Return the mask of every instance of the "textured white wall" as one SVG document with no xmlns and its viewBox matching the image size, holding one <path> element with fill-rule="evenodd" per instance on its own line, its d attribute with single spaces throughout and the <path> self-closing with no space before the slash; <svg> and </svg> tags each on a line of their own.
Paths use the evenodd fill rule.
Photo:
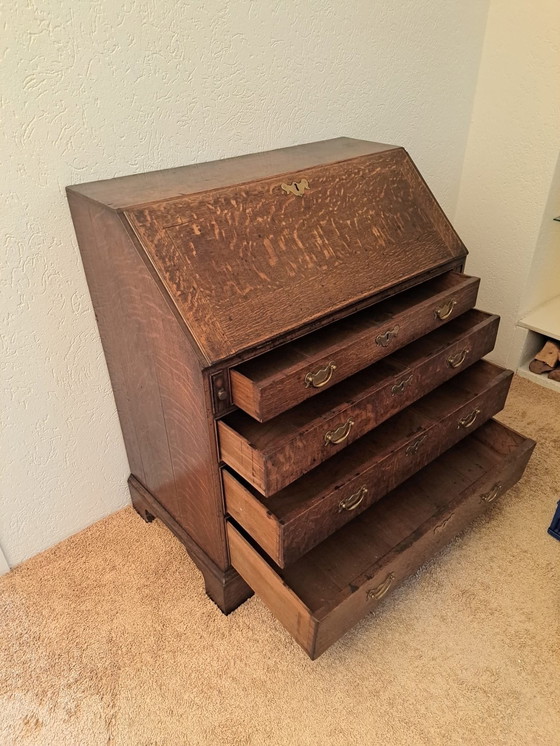
<svg viewBox="0 0 560 746">
<path fill-rule="evenodd" d="M 454 224 L 469 248 L 468 272 L 484 278 L 479 295 L 480 306 L 499 313 L 502 318 L 496 347 L 491 359 L 509 367 L 517 367 L 526 331 L 515 327 L 527 303 L 534 304 L 533 289 L 526 289 L 560 150 L 560 3 L 556 0 L 491 0 L 458 204 Z"/>
<path fill-rule="evenodd" d="M 371 1 L 340 3 L 312 0 L 305 2 L 230 0 L 180 3 L 167 0 L 125 0 L 119 4 L 99 0 L 30 0 L 10 5 L 2 32 L 2 161 L 4 270 L 2 274 L 2 362 L 6 365 L 0 517 L 0 544 L 13 565 L 126 504 L 128 469 L 110 386 L 63 191 L 67 184 L 235 155 L 341 135 L 399 143 L 407 147 L 446 210 L 454 211 L 489 0 Z"/>
</svg>

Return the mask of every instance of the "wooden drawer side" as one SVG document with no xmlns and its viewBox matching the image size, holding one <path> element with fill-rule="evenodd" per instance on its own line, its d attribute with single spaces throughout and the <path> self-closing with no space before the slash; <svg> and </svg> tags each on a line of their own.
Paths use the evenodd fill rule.
<svg viewBox="0 0 560 746">
<path fill-rule="evenodd" d="M 315 644 L 316 624 L 310 611 L 297 595 L 278 576 L 264 558 L 254 550 L 248 551 L 249 543 L 233 525 L 227 524 L 230 555 L 232 565 L 244 580 L 251 579 L 250 585 L 281 623 L 305 650 L 312 650 Z"/>
</svg>

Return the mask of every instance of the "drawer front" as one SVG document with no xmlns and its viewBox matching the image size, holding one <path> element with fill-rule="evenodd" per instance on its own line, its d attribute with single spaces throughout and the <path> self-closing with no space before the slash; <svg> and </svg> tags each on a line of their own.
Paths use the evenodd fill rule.
<svg viewBox="0 0 560 746">
<path fill-rule="evenodd" d="M 359 457 L 363 453 L 361 468 L 356 469 L 357 460 L 350 458 L 343 469 L 337 468 L 336 459 L 331 470 L 329 463 L 322 466 L 324 489 L 320 488 L 321 480 L 312 475 L 268 500 L 263 499 L 229 472 L 222 472 L 227 512 L 241 524 L 280 567 L 287 566 L 365 510 L 395 487 L 467 435 L 503 408 L 513 374 L 483 361 L 461 376 L 474 380 L 481 393 L 469 395 L 461 406 L 457 404 L 460 394 L 455 394 L 449 402 L 438 390 L 421 401 L 419 406 L 410 408 L 417 416 L 412 422 L 419 431 L 402 438 L 392 433 L 400 428 L 393 420 L 387 421 L 378 435 L 374 432 L 353 446 Z M 397 416 L 401 421 L 407 413 Z"/>
<path fill-rule="evenodd" d="M 227 527 L 232 565 L 263 600 L 311 658 L 316 658 L 358 621 L 376 607 L 388 594 L 439 550 L 476 517 L 485 511 L 521 477 L 535 443 L 493 421 L 485 425 L 486 431 L 480 438 L 487 441 L 482 446 L 476 433 L 442 457 L 446 463 L 436 462 L 408 481 L 367 512 L 361 520 L 346 527 L 343 535 L 332 537 L 300 560 L 289 572 L 283 572 L 270 563 L 241 531 L 229 523 Z M 485 466 L 471 476 L 467 473 L 478 449 Z"/>
<path fill-rule="evenodd" d="M 325 390 L 473 307 L 476 301 L 479 280 L 454 272 L 450 272 L 322 329 L 230 371 L 232 402 L 259 421 L 266 421 Z"/>
<path fill-rule="evenodd" d="M 317 399 L 306 402 L 266 423 L 259 423 L 244 413 L 238 412 L 218 422 L 221 458 L 265 496 L 272 495 L 337 453 L 393 415 L 466 368 L 493 349 L 498 327 L 499 317 L 469 310 L 461 319 L 448 325 L 449 335 L 443 330 L 436 331 L 374 366 L 357 374 Z"/>
</svg>

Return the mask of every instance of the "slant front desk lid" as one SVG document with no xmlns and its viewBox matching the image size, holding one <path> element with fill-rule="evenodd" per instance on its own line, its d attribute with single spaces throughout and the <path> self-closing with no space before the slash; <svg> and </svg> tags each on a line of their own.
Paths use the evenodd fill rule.
<svg viewBox="0 0 560 746">
<path fill-rule="evenodd" d="M 212 179 L 201 178 L 201 191 L 194 191 L 191 178 L 187 189 L 137 205 L 120 208 L 209 365 L 294 330 L 414 278 L 465 256 L 466 250 L 404 149 L 342 138 L 248 157 L 250 167 L 245 179 L 241 158 L 225 161 L 221 184 L 219 162 L 212 164 Z M 263 175 L 255 178 L 261 158 Z"/>
</svg>

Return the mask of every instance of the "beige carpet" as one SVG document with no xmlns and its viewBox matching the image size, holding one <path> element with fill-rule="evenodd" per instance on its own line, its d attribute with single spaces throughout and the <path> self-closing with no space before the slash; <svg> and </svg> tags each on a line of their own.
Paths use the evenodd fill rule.
<svg viewBox="0 0 560 746">
<path fill-rule="evenodd" d="M 551 745 L 560 744 L 560 656 L 559 652 L 560 544 L 546 533 L 560 492 L 560 395 L 516 378 L 502 421 L 537 439 L 539 444 L 522 482 L 470 531 L 464 534 L 317 661 L 311 662 L 255 597 L 225 618 L 204 595 L 200 577 L 182 548 L 161 523 L 146 525 L 127 508 L 28 562 L 0 580 L 0 743 L 83 746 L 106 744 L 164 746 L 237 744 L 266 745 L 428 744 Z"/>
</svg>

